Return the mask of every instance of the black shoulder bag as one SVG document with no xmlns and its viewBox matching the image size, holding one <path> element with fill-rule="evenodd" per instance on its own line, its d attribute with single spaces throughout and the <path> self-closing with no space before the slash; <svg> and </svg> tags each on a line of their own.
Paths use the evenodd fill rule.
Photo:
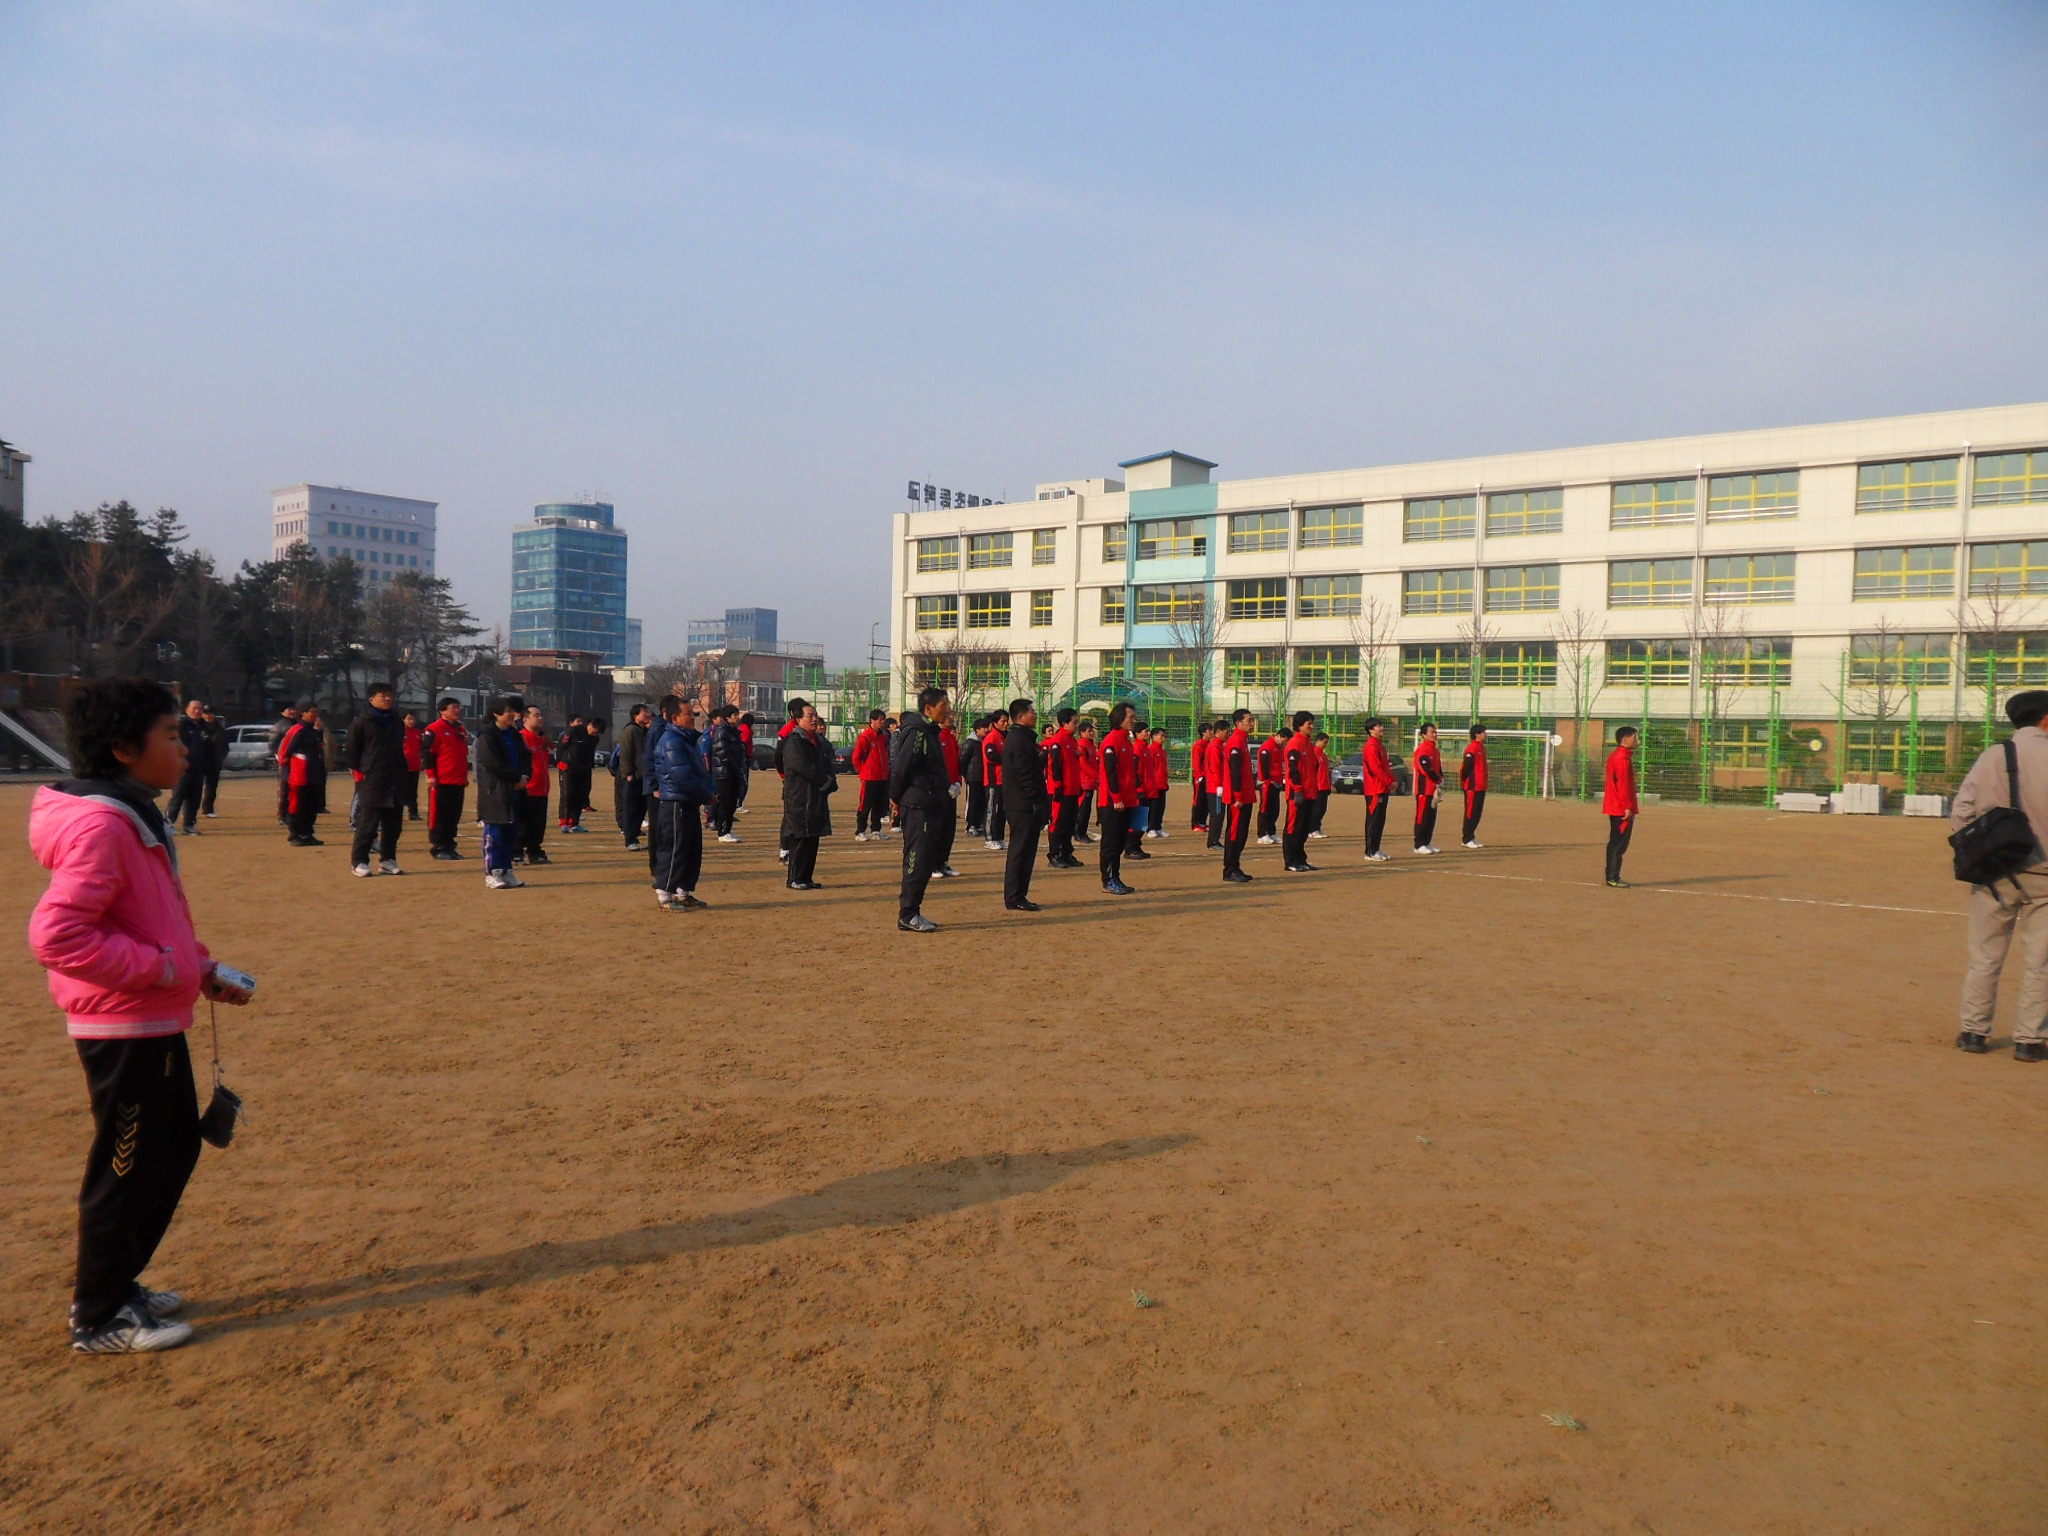
<svg viewBox="0 0 2048 1536">
<path fill-rule="evenodd" d="M 2010 880 L 2033 861 L 2039 844 L 2034 830 L 2021 808 L 2016 744 L 2009 739 L 2003 744 L 2009 784 L 2009 805 L 1990 807 L 1950 836 L 1956 880 L 1976 885 L 1990 886 L 2002 879 Z"/>
</svg>

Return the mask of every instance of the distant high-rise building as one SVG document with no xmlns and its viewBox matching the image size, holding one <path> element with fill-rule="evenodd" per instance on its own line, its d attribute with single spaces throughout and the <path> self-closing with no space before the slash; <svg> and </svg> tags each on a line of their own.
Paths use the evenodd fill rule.
<svg viewBox="0 0 2048 1536">
<path fill-rule="evenodd" d="M 778 610 L 769 608 L 752 607 L 748 608 L 727 608 L 724 621 L 725 644 L 728 649 L 745 650 L 772 650 L 777 639 Z"/>
<path fill-rule="evenodd" d="M 644 665 L 644 627 L 642 619 L 627 617 L 626 624 L 625 655 L 621 665 L 635 667 Z"/>
<path fill-rule="evenodd" d="M 361 570 L 364 587 L 372 591 L 405 569 L 431 575 L 435 569 L 436 502 L 362 492 L 343 487 L 302 483 L 273 491 L 273 559 L 283 559 L 294 545 L 305 544 L 323 559 L 352 558 Z"/>
<path fill-rule="evenodd" d="M 694 618 L 687 621 L 685 654 L 688 658 L 707 651 L 719 651 L 724 649 L 726 641 L 725 620 L 721 618 Z"/>
<path fill-rule="evenodd" d="M 21 520 L 25 518 L 25 486 L 23 466 L 32 461 L 30 456 L 21 452 L 3 439 L 0 439 L 0 513 Z"/>
<path fill-rule="evenodd" d="M 514 527 L 513 541 L 512 648 L 520 650 L 584 650 L 598 653 L 607 667 L 627 664 L 627 534 L 613 525 L 614 507 L 607 502 L 539 504 L 532 521 Z"/>
</svg>

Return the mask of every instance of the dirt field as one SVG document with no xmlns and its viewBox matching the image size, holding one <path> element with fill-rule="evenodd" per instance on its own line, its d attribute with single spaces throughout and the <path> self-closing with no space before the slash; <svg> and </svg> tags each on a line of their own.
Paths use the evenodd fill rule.
<svg viewBox="0 0 2048 1536">
<path fill-rule="evenodd" d="M 1940 824 L 1651 807 L 1620 893 L 1599 886 L 1601 818 L 1588 808 L 1502 800 L 1489 809 L 1487 852 L 1362 866 L 1357 799 L 1336 801 L 1316 876 L 1282 876 L 1274 849 L 1252 849 L 1256 886 L 1230 889 L 1184 831 L 1130 873 L 1138 898 L 1104 898 L 1092 874 L 1039 875 L 1037 917 L 1000 911 L 998 856 L 962 844 L 967 879 L 934 888 L 930 940 L 893 931 L 896 846 L 853 845 L 848 804 L 809 898 L 781 889 L 768 795 L 708 862 L 705 915 L 665 916 L 614 835 L 550 839 L 560 859 L 522 892 L 486 893 L 478 863 L 432 864 L 409 826 L 406 879 L 351 880 L 339 816 L 323 850 L 290 850 L 246 782 L 183 856 L 202 937 L 263 980 L 259 1005 L 229 1021 L 228 1066 L 254 1117 L 245 1141 L 206 1156 L 151 1278 L 188 1294 L 196 1341 L 168 1356 L 87 1360 L 65 1348 L 73 1197 L 89 1131 L 79 1071 L 19 934 L 43 881 L 25 851 L 26 788 L 0 788 L 0 983 L 10 1199 L 0 1245 L 0 1521 L 9 1530 L 418 1530 L 768 1532 L 1217 1532 L 2038 1533 L 2046 1529 L 2041 1319 L 2048 1070 L 1951 1050 L 1963 931 Z"/>
</svg>

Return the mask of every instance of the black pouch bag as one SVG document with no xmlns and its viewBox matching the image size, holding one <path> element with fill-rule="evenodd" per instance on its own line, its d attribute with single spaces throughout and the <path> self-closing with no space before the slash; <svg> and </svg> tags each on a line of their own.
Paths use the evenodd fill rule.
<svg viewBox="0 0 2048 1536">
<path fill-rule="evenodd" d="M 2009 805 L 1991 807 L 1950 836 L 1955 879 L 1975 885 L 1992 885 L 2002 879 L 2011 879 L 2036 859 L 2039 843 L 2034 830 L 2020 807 L 2017 753 L 2014 741 L 2006 740 L 2004 750 L 2009 786 Z"/>
<path fill-rule="evenodd" d="M 222 1082 L 218 1043 L 217 1020 L 213 1018 L 212 1005 L 209 1001 L 209 1012 L 213 1041 L 213 1086 L 209 1103 L 199 1120 L 199 1132 L 203 1140 L 219 1149 L 230 1146 L 238 1116 L 242 1109 L 242 1100 Z"/>
</svg>

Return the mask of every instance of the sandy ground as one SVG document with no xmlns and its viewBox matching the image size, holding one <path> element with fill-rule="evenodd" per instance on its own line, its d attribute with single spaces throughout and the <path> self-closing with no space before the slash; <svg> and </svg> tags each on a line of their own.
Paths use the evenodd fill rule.
<svg viewBox="0 0 2048 1536">
<path fill-rule="evenodd" d="M 1001 912 L 997 855 L 962 846 L 968 878 L 934 890 L 935 939 L 893 931 L 896 847 L 827 842 L 815 896 L 781 889 L 767 794 L 708 865 L 705 915 L 664 916 L 614 835 L 551 839 L 560 859 L 522 892 L 486 893 L 477 862 L 433 864 L 410 826 L 406 879 L 351 880 L 338 817 L 322 850 L 288 850 L 246 782 L 183 856 L 203 936 L 263 980 L 259 1006 L 229 1021 L 227 1063 L 254 1122 L 231 1151 L 208 1151 L 151 1279 L 187 1292 L 199 1338 L 170 1356 L 87 1360 L 65 1349 L 73 1191 L 89 1133 L 77 1065 L 19 937 L 0 950 L 10 1196 L 0 1242 L 0 1521 L 7 1530 L 416 1530 L 774 1532 L 1256 1532 L 2038 1533 L 2048 1528 L 2040 1413 L 2048 1070 L 1951 1050 L 1963 930 L 1940 825 L 1656 806 L 1643 818 L 1626 893 L 1600 887 L 1597 812 L 1507 799 L 1490 808 L 1486 852 L 1362 867 L 1357 799 L 1337 801 L 1319 875 L 1287 877 L 1261 848 L 1240 891 L 1180 832 L 1116 901 L 1089 874 L 1040 875 L 1040 916 Z M 27 788 L 0 788 L 0 914 L 17 937 L 42 882 L 24 847 Z"/>
</svg>

